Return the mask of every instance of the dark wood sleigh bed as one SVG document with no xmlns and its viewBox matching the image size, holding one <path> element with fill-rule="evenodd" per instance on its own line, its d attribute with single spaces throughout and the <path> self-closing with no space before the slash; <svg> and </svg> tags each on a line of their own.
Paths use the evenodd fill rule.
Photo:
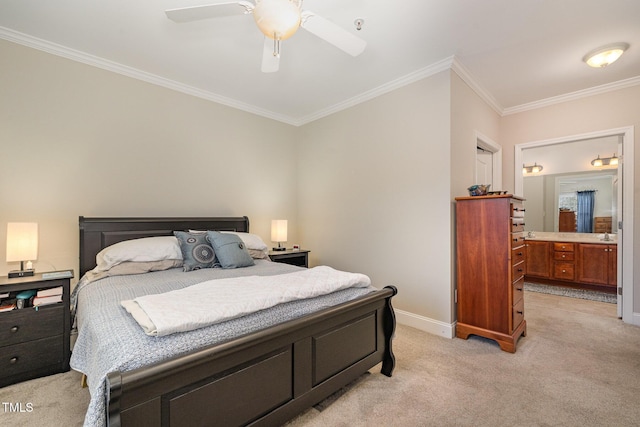
<svg viewBox="0 0 640 427">
<path fill-rule="evenodd" d="M 396 362 L 391 348 L 396 320 L 390 300 L 398 291 L 390 286 L 351 301 L 290 321 L 139 369 L 125 372 L 111 372 L 107 378 L 107 423 L 112 426 L 280 425 L 330 395 L 380 363 L 382 375 L 391 376 Z M 94 268 L 96 254 L 105 247 L 124 240 L 145 237 L 171 235 L 174 230 L 201 229 L 249 232 L 248 217 L 200 218 L 80 218 L 80 276 Z"/>
</svg>

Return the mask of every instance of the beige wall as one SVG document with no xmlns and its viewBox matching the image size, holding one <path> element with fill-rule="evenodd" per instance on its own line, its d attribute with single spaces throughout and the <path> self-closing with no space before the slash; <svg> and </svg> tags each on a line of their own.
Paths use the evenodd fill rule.
<svg viewBox="0 0 640 427">
<path fill-rule="evenodd" d="M 634 157 L 633 161 L 634 165 L 640 165 L 640 152 L 637 148 L 640 129 L 640 85 L 564 103 L 503 117 L 500 141 L 505 152 L 503 174 L 505 182 L 514 185 L 514 145 L 524 143 L 557 138 L 631 126 L 635 127 Z M 634 201 L 635 218 L 633 218 L 634 266 L 640 265 L 640 212 L 640 176 L 638 166 L 634 166 L 635 171 L 634 186 L 635 190 Z M 634 292 L 634 313 L 640 312 L 640 279 L 637 272 L 632 280 Z"/>
<path fill-rule="evenodd" d="M 451 150 L 452 154 L 451 193 L 452 198 L 459 196 L 468 196 L 467 188 L 475 183 L 477 132 L 500 144 L 500 116 L 483 101 L 455 72 L 451 72 L 452 77 L 451 92 Z M 513 187 L 505 187 L 505 191 Z"/>
<path fill-rule="evenodd" d="M 40 249 L 35 268 L 40 271 L 78 267 L 78 216 L 249 216 L 252 229 L 269 242 L 270 219 L 287 218 L 290 222 L 290 241 L 298 240 L 297 225 L 296 144 L 294 127 L 11 43 L 0 40 L 0 118 L 0 154 L 0 275 L 18 267 L 17 263 L 7 264 L 5 260 L 6 222 L 31 221 L 40 223 Z"/>
<path fill-rule="evenodd" d="M 479 133 L 495 142 L 499 142 L 500 116 L 483 101 L 455 72 L 451 72 L 451 171 L 450 175 L 451 185 L 450 203 L 452 204 L 451 211 L 451 246 L 452 270 L 450 287 L 452 294 L 455 288 L 455 240 L 456 236 L 455 223 L 455 197 L 468 195 L 468 187 L 476 183 L 475 178 L 477 143 L 477 137 Z M 451 311 L 453 318 L 455 315 L 455 306 L 452 302 Z"/>
<path fill-rule="evenodd" d="M 375 286 L 395 285 L 400 290 L 393 304 L 401 312 L 414 314 L 435 322 L 433 332 L 445 334 L 437 322 L 451 323 L 450 242 L 450 190 L 447 178 L 450 174 L 450 74 L 448 70 L 341 112 L 306 125 L 300 130 L 299 181 L 299 216 L 304 244 L 312 249 L 311 258 L 313 264 L 327 264 L 343 269 L 365 272 L 371 276 Z"/>
<path fill-rule="evenodd" d="M 404 321 L 443 336 L 452 332 L 454 267 L 453 197 L 467 194 L 466 188 L 474 182 L 476 131 L 503 145 L 503 190 L 514 190 L 514 144 L 640 123 L 640 86 L 501 118 L 452 71 L 442 72 L 359 105 L 298 128 L 0 40 L 0 102 L 2 163 L 0 170 L 0 260 L 4 261 L 6 222 L 33 221 L 40 223 L 40 249 L 36 270 L 77 268 L 78 246 L 77 216 L 170 216 L 249 215 L 253 230 L 268 242 L 270 219 L 285 218 L 290 220 L 289 243 L 299 243 L 311 250 L 311 262 L 369 274 L 376 286 L 395 285 L 400 291 L 393 303 Z M 17 267 L 0 261 L 0 274 Z"/>
</svg>

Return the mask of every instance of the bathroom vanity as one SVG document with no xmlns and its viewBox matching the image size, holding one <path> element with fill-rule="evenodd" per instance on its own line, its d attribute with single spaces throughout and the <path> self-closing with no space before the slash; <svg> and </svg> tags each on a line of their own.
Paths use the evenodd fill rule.
<svg viewBox="0 0 640 427">
<path fill-rule="evenodd" d="M 617 285 L 617 241 L 615 235 L 587 233 L 565 233 L 537 232 L 527 234 L 525 238 L 527 248 L 526 253 L 527 258 L 525 280 L 531 282 L 560 285 L 588 289 L 595 289 L 611 293 L 615 293 Z"/>
</svg>

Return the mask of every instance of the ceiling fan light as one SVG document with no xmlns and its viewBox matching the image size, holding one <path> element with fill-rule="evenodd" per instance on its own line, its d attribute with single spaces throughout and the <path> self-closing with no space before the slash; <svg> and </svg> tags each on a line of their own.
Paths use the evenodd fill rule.
<svg viewBox="0 0 640 427">
<path fill-rule="evenodd" d="M 300 26 L 301 18 L 301 10 L 302 2 L 299 0 L 256 0 L 256 4 L 253 13 L 256 23 L 262 33 L 267 37 L 277 40 L 284 40 L 292 36 Z"/>
<path fill-rule="evenodd" d="M 626 43 L 616 43 L 618 44 L 609 45 L 595 50 L 588 53 L 583 59 L 588 65 L 594 68 L 602 68 L 616 61 L 630 46 Z"/>
</svg>

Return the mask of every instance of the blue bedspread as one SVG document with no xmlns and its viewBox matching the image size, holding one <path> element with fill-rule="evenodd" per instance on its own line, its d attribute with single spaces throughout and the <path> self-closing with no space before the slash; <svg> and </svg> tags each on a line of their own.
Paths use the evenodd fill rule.
<svg viewBox="0 0 640 427">
<path fill-rule="evenodd" d="M 308 300 L 296 301 L 284 304 L 239 318 L 196 330 L 162 337 L 153 337 L 146 335 L 138 324 L 119 303 L 123 300 L 132 299 L 142 295 L 162 293 L 182 288 L 211 279 L 255 275 L 272 275 L 292 272 L 299 268 L 284 264 L 256 259 L 256 265 L 239 269 L 203 269 L 185 273 L 180 269 L 125 276 L 107 277 L 87 284 L 82 279 L 74 291 L 73 301 L 77 301 L 76 320 L 78 335 L 72 353 L 71 368 L 87 375 L 91 399 L 85 418 L 84 426 L 104 426 L 106 422 L 105 400 L 106 392 L 106 375 L 113 371 L 128 371 L 183 354 L 195 349 L 218 343 L 323 309 L 358 297 L 371 292 L 375 288 L 352 288 Z M 176 301 L 176 304 L 188 305 L 190 301 Z"/>
</svg>

